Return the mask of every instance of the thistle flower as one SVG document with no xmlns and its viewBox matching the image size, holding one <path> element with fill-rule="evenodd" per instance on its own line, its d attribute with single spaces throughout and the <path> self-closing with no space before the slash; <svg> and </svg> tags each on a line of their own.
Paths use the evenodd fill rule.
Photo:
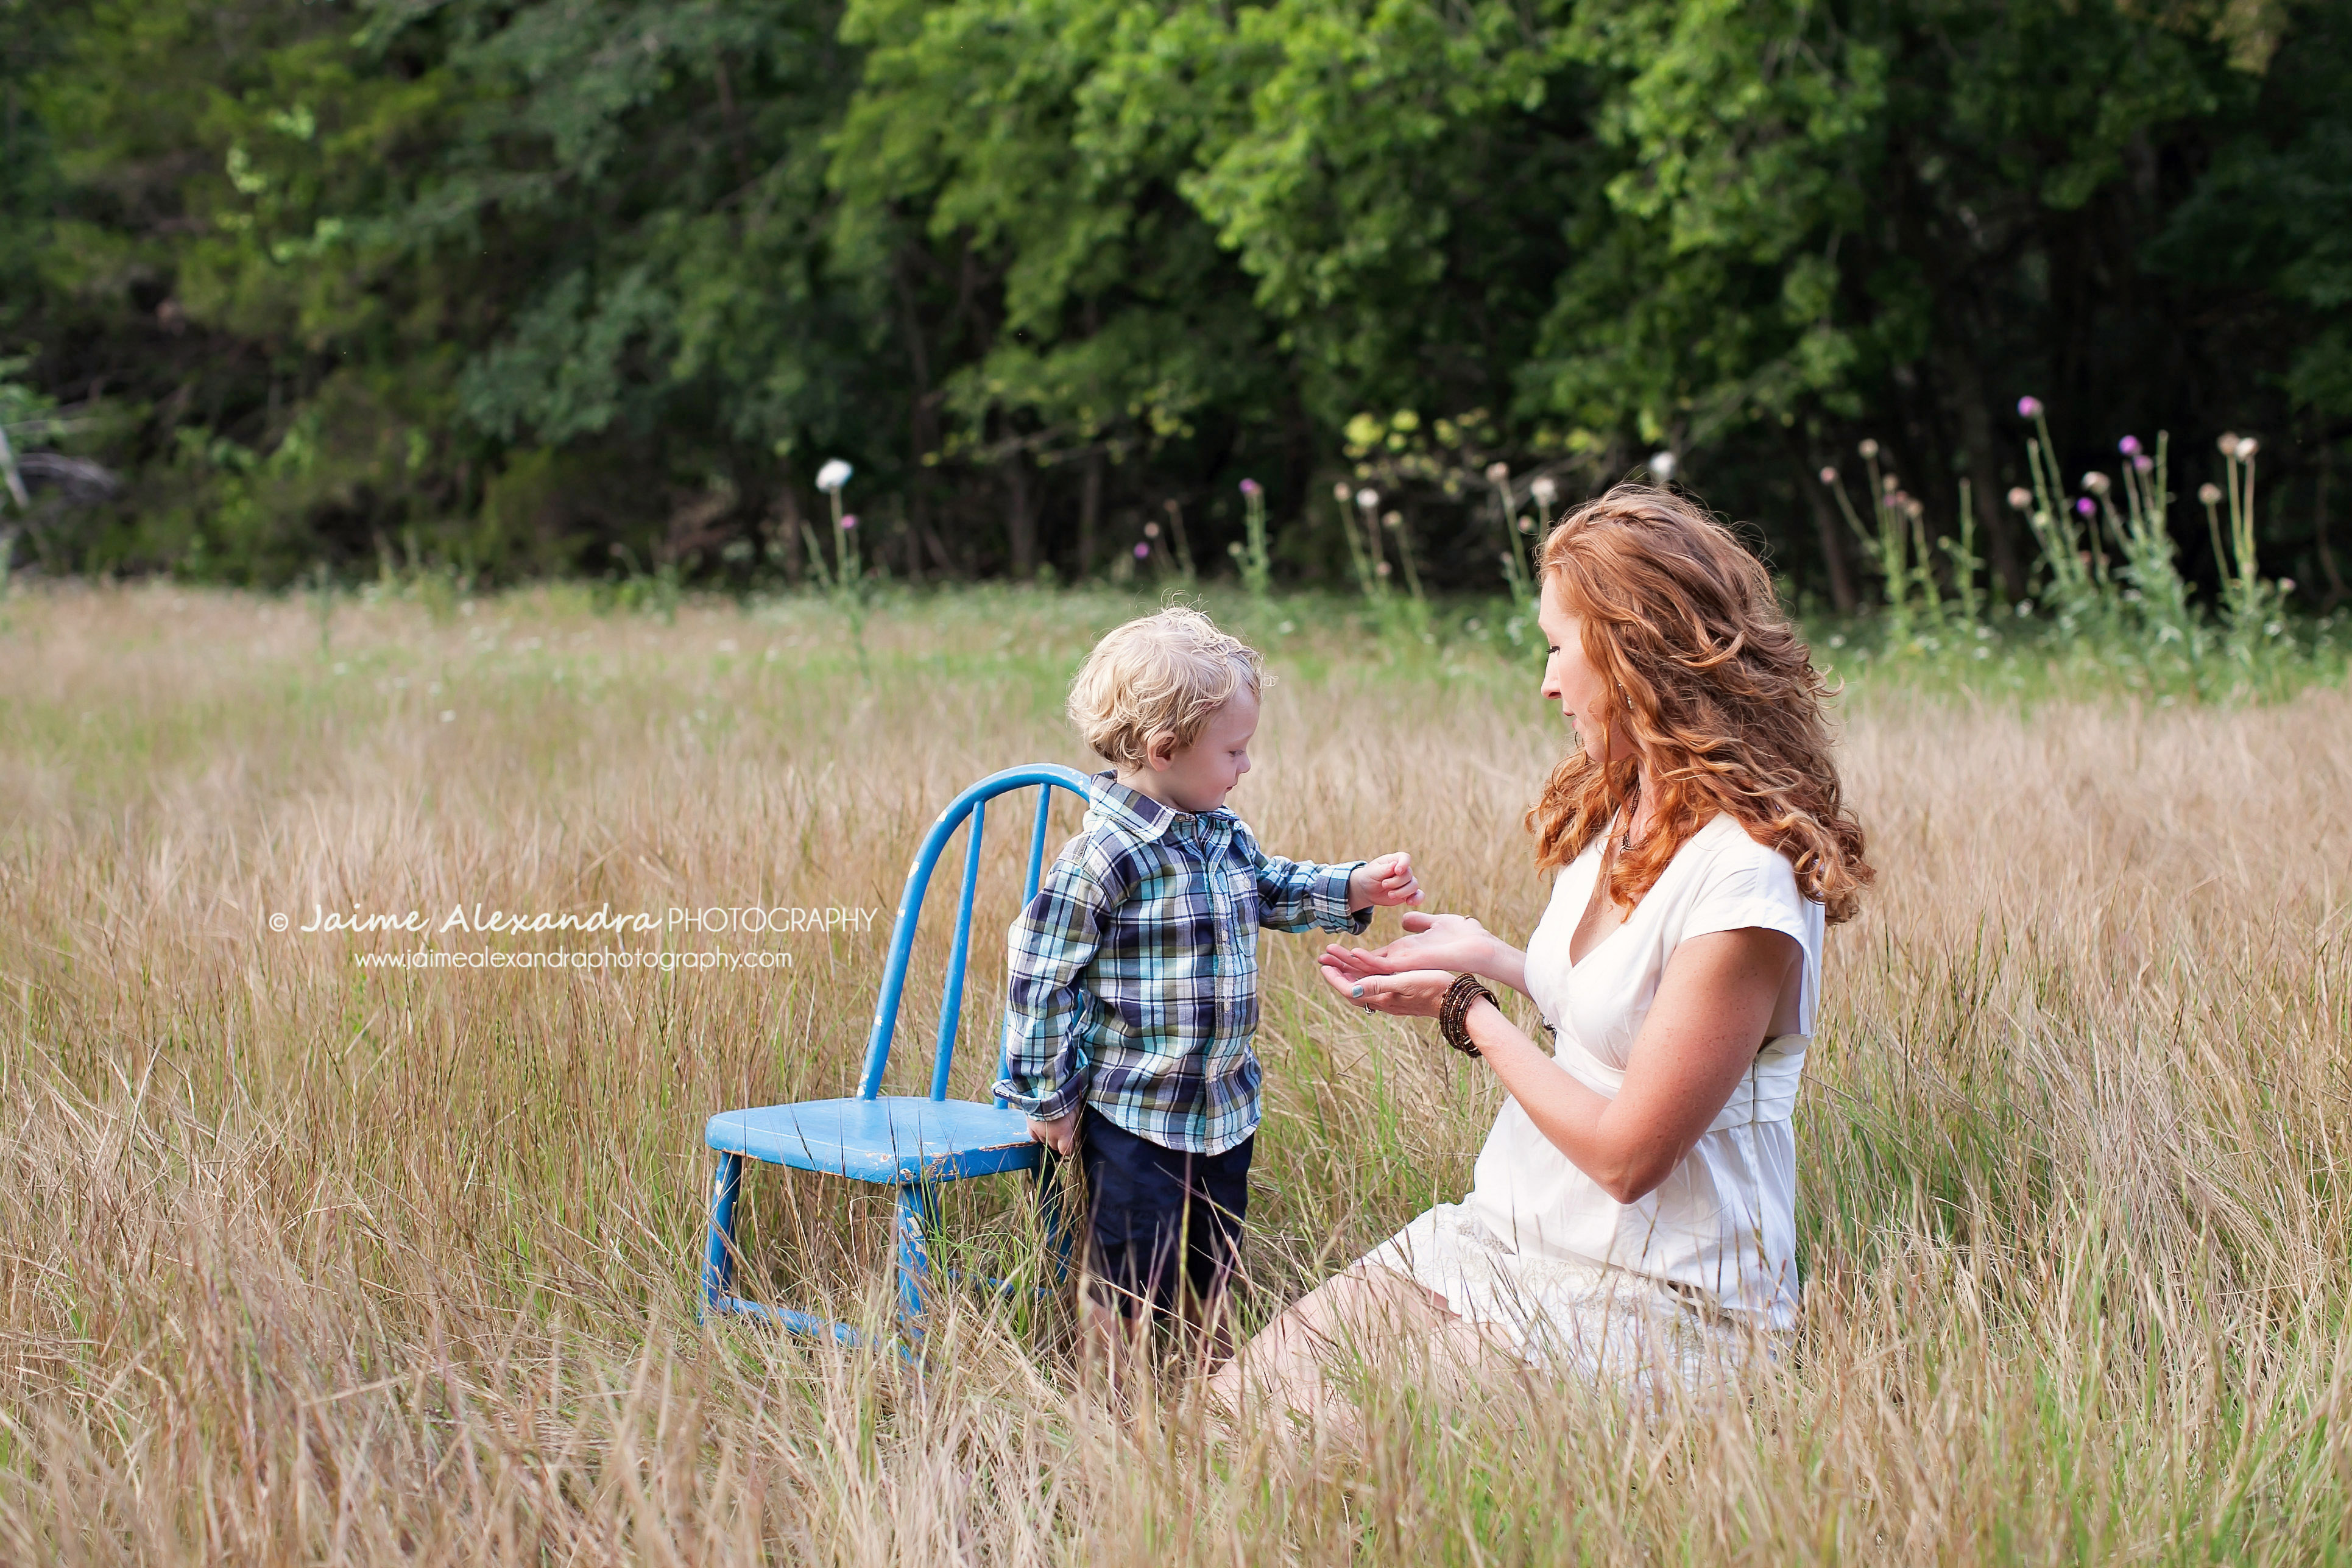
<svg viewBox="0 0 2352 1568">
<path fill-rule="evenodd" d="M 1838 481 L 1838 471 L 1833 466 L 1823 466 L 1819 472 L 1820 482 L 1825 486 L 1834 486 Z"/>
<path fill-rule="evenodd" d="M 2197 493 L 2200 502 L 2209 507 L 2216 505 L 2222 500 L 2222 492 L 2219 487 L 2210 482 L 2200 485 Z"/>
<path fill-rule="evenodd" d="M 2154 459 L 2144 453 L 2133 454 L 2133 465 L 2137 472 L 2143 474 L 2150 473 L 2155 466 Z"/>
<path fill-rule="evenodd" d="M 1262 487 L 1253 479 L 1245 478 L 1240 481 L 1239 489 L 1244 497 L 1256 497 L 1262 493 Z"/>
<path fill-rule="evenodd" d="M 838 493 L 852 478 L 853 468 L 847 461 L 836 458 L 827 460 L 819 469 L 815 479 L 816 487 L 823 491 Z"/>
<path fill-rule="evenodd" d="M 1491 482 L 1500 486 L 1509 479 L 1510 471 L 1507 463 L 1498 460 L 1488 465 L 1485 471 L 1485 476 Z"/>
<path fill-rule="evenodd" d="M 1864 438 L 1859 445 L 1857 449 L 1861 457 L 1866 461 L 1874 460 L 1879 454 L 1880 447 L 1874 438 Z"/>
<path fill-rule="evenodd" d="M 2118 451 L 2126 456 L 2137 457 L 2141 453 L 2142 447 L 2137 437 L 2127 434 L 2118 441 Z"/>
<path fill-rule="evenodd" d="M 1369 488 L 1357 490 L 1354 497 L 1357 506 L 1368 512 L 1377 510 L 1380 501 L 1380 496 L 1378 490 Z"/>
<path fill-rule="evenodd" d="M 2086 518 L 2092 516 L 2095 510 L 2095 504 L 2087 496 L 2076 500 L 2074 509 L 2079 515 Z"/>
<path fill-rule="evenodd" d="M 844 530 L 853 530 L 857 526 L 858 521 L 855 513 L 843 515 L 839 526 Z"/>
<path fill-rule="evenodd" d="M 2013 487 L 2008 493 L 2007 499 L 2010 505 L 2014 510 L 2024 511 L 2030 510 L 2034 500 L 2030 490 L 2022 487 Z"/>
<path fill-rule="evenodd" d="M 2251 436 L 2240 439 L 2235 443 L 2234 455 L 2239 461 L 2250 461 L 2256 454 L 2259 449 L 2259 441 Z"/>
<path fill-rule="evenodd" d="M 1134 546 L 1133 554 L 1138 561 L 1148 558 L 1150 552 L 1150 547 L 1149 543 L 1139 542 Z"/>
<path fill-rule="evenodd" d="M 1558 491 L 1556 482 L 1548 476 L 1539 476 L 1530 484 L 1530 495 L 1539 505 L 1549 508 L 1556 499 Z"/>
<path fill-rule="evenodd" d="M 2029 395 L 2020 398 L 2016 405 L 2018 414 L 2021 417 L 2030 419 L 2039 418 L 2044 411 L 2044 406 L 2038 398 Z"/>
<path fill-rule="evenodd" d="M 1661 483 L 1670 482 L 1677 465 L 1677 460 L 1671 452 L 1662 450 L 1652 455 L 1646 466 Z"/>
<path fill-rule="evenodd" d="M 2108 494 L 2112 487 L 2112 482 L 2108 476 L 2100 471 L 2087 471 L 2082 478 L 2080 488 L 2092 495 L 2102 496 Z"/>
</svg>

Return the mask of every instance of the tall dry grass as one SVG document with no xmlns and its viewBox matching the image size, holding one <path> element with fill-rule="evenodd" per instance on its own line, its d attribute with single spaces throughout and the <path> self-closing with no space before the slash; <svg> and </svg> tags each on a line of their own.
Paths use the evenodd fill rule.
<svg viewBox="0 0 2352 1568">
<path fill-rule="evenodd" d="M 361 971 L 348 940 L 268 930 L 273 910 L 646 908 L 750 903 L 891 905 L 915 837 L 955 786 L 1010 761 L 1078 758 L 1057 714 L 1059 687 L 1093 629 L 1130 607 L 1112 601 L 974 594 L 874 618 L 861 661 L 823 608 L 687 606 L 674 625 L 597 617 L 562 594 L 519 596 L 437 620 L 401 605 L 317 606 L 149 589 L 19 595 L 0 610 L 0 993 L 6 1000 L 0 1150 L 0 1562 L 901 1563 L 2325 1561 L 2342 1557 L 2352 1490 L 2350 1269 L 2352 700 L 2326 690 L 2265 710 L 1978 708 L 1864 688 L 1851 696 L 1845 761 L 1883 877 L 1863 919 L 1833 935 L 1822 1027 L 1799 1123 L 1806 1310 L 1800 1352 L 1737 1402 L 1633 1412 L 1600 1392 L 1529 1377 L 1447 1398 L 1370 1367 L 1361 1438 L 1261 1426 L 1209 1444 L 1183 1392 L 1123 1416 L 1072 1374 L 1058 1314 L 948 1300 L 928 1367 L 696 1324 L 693 1296 L 710 1110 L 850 1089 L 884 938 L 682 938 L 688 948 L 789 947 L 791 970 L 723 973 Z M 1273 847 L 1304 856 L 1413 849 L 1435 900 L 1523 934 L 1541 905 L 1517 816 L 1560 741 L 1528 676 L 1481 653 L 1405 663 L 1313 627 L 1279 637 L 1258 768 L 1235 801 Z M 1252 1214 L 1259 1312 L 1464 1184 L 1496 1093 L 1420 1031 L 1331 1006 L 1309 974 L 1313 941 L 1269 936 L 1265 1038 L 1271 1089 Z M 756 1289 L 871 1311 L 885 1286 L 881 1200 L 843 1184 L 755 1170 L 745 1231 Z M 990 944 L 978 965 L 958 1093 L 978 1091 L 1002 987 Z M 1013 1195 L 960 1197 L 958 1229 L 1015 1256 Z M 930 1016 L 911 1003 L 893 1081 L 923 1081 Z M 1008 847 L 992 860 L 980 918 L 1001 930 L 1016 875 Z"/>
</svg>

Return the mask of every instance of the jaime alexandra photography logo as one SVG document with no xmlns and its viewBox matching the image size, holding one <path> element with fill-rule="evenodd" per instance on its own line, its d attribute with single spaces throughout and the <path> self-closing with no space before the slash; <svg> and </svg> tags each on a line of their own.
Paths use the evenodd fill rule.
<svg viewBox="0 0 2352 1568">
<path fill-rule="evenodd" d="M 691 908 L 672 906 L 661 910 L 614 911 L 608 901 L 591 911 L 512 911 L 478 901 L 460 902 L 437 914 L 415 908 L 401 911 L 330 909 L 315 901 L 310 917 L 299 926 L 286 911 L 274 911 L 268 920 L 272 931 L 299 934 L 525 934 L 544 933 L 641 935 L 659 933 L 733 934 L 737 935 L 870 933 L 883 910 L 846 905 L 712 905 Z"/>
</svg>

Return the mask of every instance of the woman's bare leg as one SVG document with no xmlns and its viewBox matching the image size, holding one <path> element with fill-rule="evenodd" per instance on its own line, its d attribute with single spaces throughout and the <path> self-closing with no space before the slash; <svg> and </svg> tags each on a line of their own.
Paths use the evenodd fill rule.
<svg viewBox="0 0 2352 1568">
<path fill-rule="evenodd" d="M 1246 1403 L 1263 1401 L 1305 1415 L 1315 1425 L 1354 1423 L 1354 1408 L 1331 1380 L 1331 1363 L 1349 1350 L 1379 1361 L 1386 1351 L 1402 1351 L 1417 1363 L 1438 1357 L 1480 1358 L 1495 1348 L 1486 1336 L 1451 1312 L 1443 1300 L 1401 1273 L 1377 1266 L 1357 1266 L 1329 1279 L 1286 1310 L 1244 1346 L 1210 1382 L 1211 1400 L 1235 1416 Z"/>
</svg>

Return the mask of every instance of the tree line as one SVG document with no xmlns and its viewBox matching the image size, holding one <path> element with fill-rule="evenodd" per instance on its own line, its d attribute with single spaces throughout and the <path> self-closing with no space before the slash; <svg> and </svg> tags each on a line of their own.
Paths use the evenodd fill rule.
<svg viewBox="0 0 2352 1568">
<path fill-rule="evenodd" d="M 426 564 L 500 579 L 661 571 L 708 583 L 799 580 L 836 516 L 815 475 L 841 459 L 865 566 L 907 579 L 1096 574 L 1179 548 L 1205 572 L 1244 537 L 1244 479 L 1260 486 L 1277 578 L 1344 581 L 1353 491 L 1373 488 L 1433 585 L 1496 590 L 1503 518 L 1490 468 L 1570 499 L 1627 474 L 1664 473 L 1753 530 L 1798 592 L 1844 606 L 1871 593 L 1871 563 L 1823 478 L 1869 439 L 1930 541 L 1969 527 L 2004 593 L 2030 593 L 2034 542 L 2006 499 L 2029 473 L 2020 398 L 2039 399 L 2063 472 L 2115 468 L 2124 436 L 2209 454 L 2220 432 L 2261 434 L 2263 558 L 2321 599 L 2344 593 L 2328 527 L 2335 461 L 2352 426 L 2352 11 L 2289 0 L 6 0 L 0 11 L 0 415 L 16 460 L 19 571 L 173 574 L 258 584 Z M 2184 530 L 2182 563 L 2210 584 L 2220 564 Z"/>
</svg>

